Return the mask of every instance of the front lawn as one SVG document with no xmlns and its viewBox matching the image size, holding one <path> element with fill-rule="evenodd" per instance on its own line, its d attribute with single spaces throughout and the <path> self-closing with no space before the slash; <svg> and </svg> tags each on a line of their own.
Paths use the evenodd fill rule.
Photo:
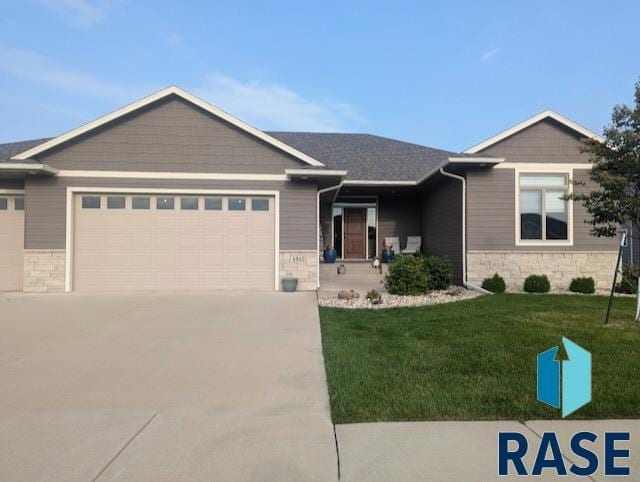
<svg viewBox="0 0 640 482">
<path fill-rule="evenodd" d="M 640 414 L 640 324 L 631 322 L 635 300 L 616 298 L 609 327 L 601 325 L 608 298 L 597 296 L 544 295 L 514 295 L 489 296 L 443 305 L 382 310 L 355 310 L 320 308 L 323 345 L 334 423 L 375 421 L 422 420 L 522 420 L 560 418 L 559 411 L 536 401 L 536 357 L 538 353 L 560 344 L 563 335 L 592 352 L 593 378 L 592 402 L 568 418 L 638 418 Z"/>
</svg>

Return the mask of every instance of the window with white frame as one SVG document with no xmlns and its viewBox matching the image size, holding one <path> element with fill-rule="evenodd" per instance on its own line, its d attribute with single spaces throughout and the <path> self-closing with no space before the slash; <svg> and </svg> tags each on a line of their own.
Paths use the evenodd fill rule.
<svg viewBox="0 0 640 482">
<path fill-rule="evenodd" d="M 520 173 L 519 178 L 519 214 L 520 226 L 519 239 L 524 242 L 547 241 L 569 241 L 569 207 L 568 202 L 565 198 L 569 191 L 569 176 L 565 173 Z"/>
</svg>

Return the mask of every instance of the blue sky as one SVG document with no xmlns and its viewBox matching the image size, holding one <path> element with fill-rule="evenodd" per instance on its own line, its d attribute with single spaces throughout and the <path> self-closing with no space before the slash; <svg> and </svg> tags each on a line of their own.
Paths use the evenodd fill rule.
<svg viewBox="0 0 640 482">
<path fill-rule="evenodd" d="M 637 33 L 640 1 L 437 2 L 251 2 L 174 2 L 119 0 L 9 0 L 0 21 L 0 142 L 57 135 L 169 84 L 176 84 L 261 129 L 366 132 L 453 150 L 462 150 L 549 107 L 598 132 L 607 123 L 614 103 L 631 103 L 633 84 L 640 78 L 640 53 Z"/>
</svg>

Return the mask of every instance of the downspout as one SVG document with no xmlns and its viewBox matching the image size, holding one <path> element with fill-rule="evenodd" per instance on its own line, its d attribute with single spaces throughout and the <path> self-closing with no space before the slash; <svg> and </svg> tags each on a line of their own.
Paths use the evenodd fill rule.
<svg viewBox="0 0 640 482">
<path fill-rule="evenodd" d="M 462 259 L 463 281 L 463 286 L 469 289 L 485 294 L 492 294 L 491 292 L 473 284 L 468 281 L 467 268 L 466 230 L 466 179 L 462 176 L 445 171 L 444 168 L 440 168 L 440 173 L 444 176 L 455 179 L 460 181 L 462 186 Z"/>
<path fill-rule="evenodd" d="M 341 181 L 339 184 L 318 190 L 317 195 L 317 249 L 316 256 L 318 261 L 317 280 L 317 288 L 321 287 L 320 286 L 320 271 L 319 267 L 320 245 L 320 196 L 324 193 L 334 190 L 336 190 L 336 197 L 344 181 Z M 335 195 L 334 198 L 335 201 Z"/>
</svg>

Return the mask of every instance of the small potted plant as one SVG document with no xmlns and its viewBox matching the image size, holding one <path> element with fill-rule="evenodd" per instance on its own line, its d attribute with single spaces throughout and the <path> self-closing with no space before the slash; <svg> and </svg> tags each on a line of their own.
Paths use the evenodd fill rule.
<svg viewBox="0 0 640 482">
<path fill-rule="evenodd" d="M 294 292 L 297 290 L 298 278 L 292 276 L 291 273 L 287 273 L 287 276 L 282 277 L 281 282 L 282 280 L 282 287 L 284 292 Z"/>
<path fill-rule="evenodd" d="M 294 292 L 298 289 L 297 288 L 298 279 L 294 277 L 288 277 L 288 276 L 282 278 L 282 283 L 283 291 L 286 292 Z"/>
<path fill-rule="evenodd" d="M 323 252 L 323 258 L 325 263 L 334 264 L 337 258 L 337 251 L 333 248 L 329 246 L 327 246 Z"/>
<path fill-rule="evenodd" d="M 394 260 L 395 254 L 393 250 L 393 246 L 389 244 L 385 244 L 382 253 L 382 262 L 386 264 Z"/>
<path fill-rule="evenodd" d="M 373 289 L 367 291 L 366 297 L 369 302 L 374 305 L 382 304 L 382 298 L 381 294 L 377 290 Z"/>
</svg>

